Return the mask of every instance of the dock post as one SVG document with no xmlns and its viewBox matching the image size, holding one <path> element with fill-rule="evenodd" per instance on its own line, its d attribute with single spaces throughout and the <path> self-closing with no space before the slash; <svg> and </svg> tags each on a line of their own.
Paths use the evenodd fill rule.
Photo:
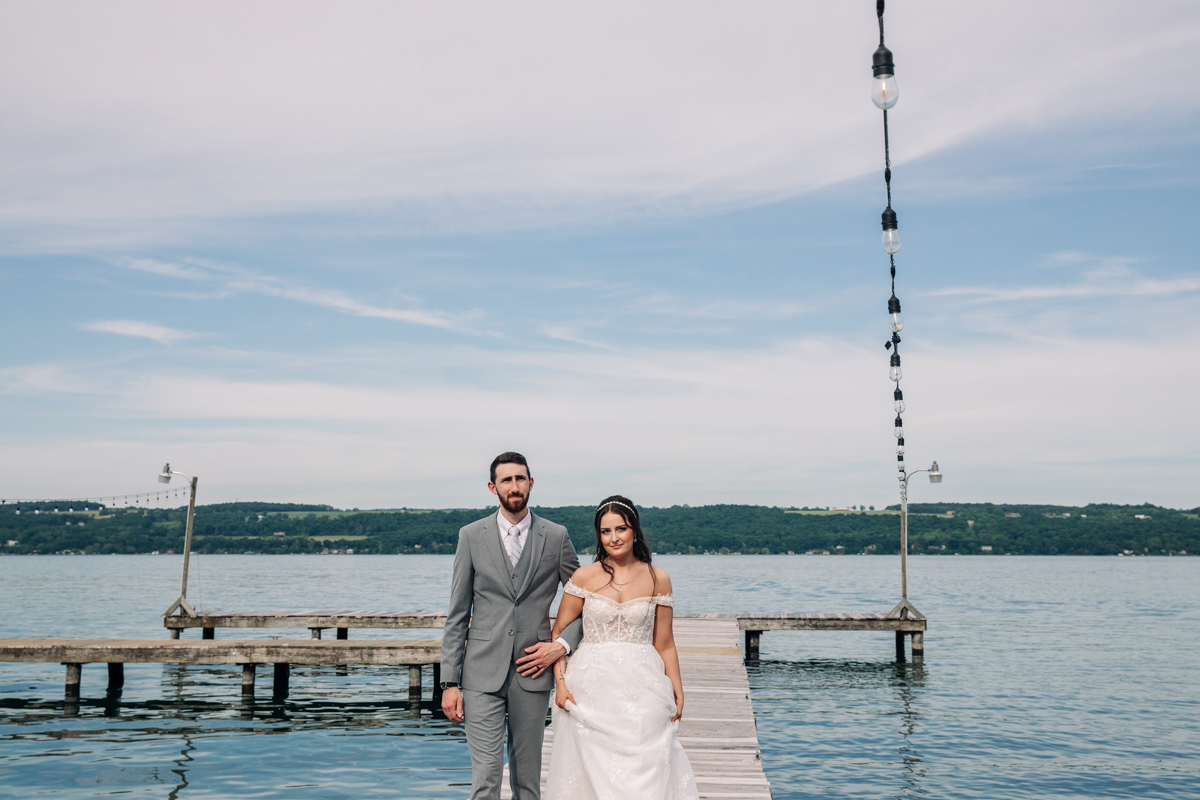
<svg viewBox="0 0 1200 800">
<path fill-rule="evenodd" d="M 340 627 L 337 630 L 336 638 L 339 640 L 348 640 L 348 628 Z"/>
<path fill-rule="evenodd" d="M 289 690 L 289 683 L 290 665 L 286 663 L 274 663 L 274 673 L 273 696 L 277 699 L 283 700 L 288 696 Z"/>
<path fill-rule="evenodd" d="M 420 665 L 409 665 L 409 699 L 419 701 L 422 694 L 422 669 Z"/>
<path fill-rule="evenodd" d="M 256 674 L 256 664 L 250 663 L 243 664 L 241 687 L 241 692 L 243 696 L 253 696 L 255 690 Z"/>
<path fill-rule="evenodd" d="M 170 638 L 176 640 L 180 639 L 180 635 L 181 631 L 179 628 L 172 628 L 170 631 Z"/>
<path fill-rule="evenodd" d="M 202 638 L 208 640 L 215 639 L 215 628 L 211 627 L 203 627 L 202 631 Z"/>
<path fill-rule="evenodd" d="M 432 680 L 433 684 L 432 689 L 432 700 L 439 702 L 442 694 L 440 686 L 441 680 L 441 667 L 440 663 L 435 663 L 431 665 L 432 667 Z"/>
<path fill-rule="evenodd" d="M 912 655 L 914 659 L 923 659 L 923 632 L 918 631 L 911 634 L 911 643 Z"/>
<path fill-rule="evenodd" d="M 902 631 L 896 631 L 895 635 L 896 661 L 905 661 L 905 633 Z"/>
<path fill-rule="evenodd" d="M 67 698 L 78 698 L 80 695 L 80 691 L 82 664 L 78 663 L 65 663 L 66 670 L 65 689 L 65 694 Z"/>
<path fill-rule="evenodd" d="M 111 662 L 107 664 L 108 674 L 108 684 L 107 691 L 111 694 L 118 693 L 122 690 L 124 683 L 124 666 L 123 662 Z"/>
<path fill-rule="evenodd" d="M 752 630 L 747 630 L 745 633 L 745 660 L 759 660 L 759 638 L 762 631 Z"/>
<path fill-rule="evenodd" d="M 316 640 L 320 640 L 322 637 L 322 628 L 310 628 L 311 639 Z"/>
</svg>

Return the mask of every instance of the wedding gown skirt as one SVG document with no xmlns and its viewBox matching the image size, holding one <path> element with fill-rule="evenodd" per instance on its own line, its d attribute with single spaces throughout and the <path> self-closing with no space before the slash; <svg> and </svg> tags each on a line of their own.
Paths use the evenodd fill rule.
<svg viewBox="0 0 1200 800">
<path fill-rule="evenodd" d="M 652 643 L 656 605 L 673 605 L 671 596 L 657 595 L 620 604 L 607 597 L 582 590 L 569 581 L 565 591 L 584 598 L 584 640 L 569 660 L 564 681 L 576 702 L 568 704 L 569 714 L 555 706 L 553 710 L 553 743 L 545 800 L 696 800 L 698 795 L 691 766 L 675 735 L 673 690 L 661 658 Z"/>
</svg>

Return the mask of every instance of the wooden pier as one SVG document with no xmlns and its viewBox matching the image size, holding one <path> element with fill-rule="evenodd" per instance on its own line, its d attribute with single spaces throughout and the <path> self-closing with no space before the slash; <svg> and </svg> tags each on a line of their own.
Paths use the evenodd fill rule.
<svg viewBox="0 0 1200 800">
<path fill-rule="evenodd" d="M 763 769 L 747 674 L 743 663 L 739 629 L 736 618 L 715 618 L 712 614 L 707 618 L 691 617 L 675 619 L 674 629 L 685 693 L 685 710 L 677 733 L 695 773 L 700 798 L 714 800 L 771 800 L 771 789 Z M 543 744 L 542 785 L 544 790 L 554 732 L 547 727 Z M 506 766 L 501 792 L 502 800 L 511 799 Z"/>
<path fill-rule="evenodd" d="M 163 619 L 173 639 L 179 639 L 182 630 L 201 627 L 203 639 L 213 639 L 217 628 L 308 628 L 313 639 L 321 639 L 323 630 L 335 629 L 337 639 L 348 639 L 350 628 L 377 629 L 439 629 L 445 626 L 446 615 L 437 612 L 349 611 L 283 611 L 237 612 L 229 611 L 199 612 L 194 616 L 168 616 Z M 923 636 L 928 623 L 924 616 L 898 616 L 880 613 L 773 613 L 727 614 L 676 615 L 676 619 L 736 620 L 739 629 L 745 632 L 745 657 L 749 660 L 758 660 L 760 635 L 767 631 L 894 631 L 898 659 L 905 656 L 905 637 L 910 638 L 912 657 L 923 657 Z"/>
<path fill-rule="evenodd" d="M 272 664 L 274 673 L 273 694 L 278 698 L 287 697 L 291 664 L 347 666 L 353 664 L 397 665 L 409 667 L 409 696 L 420 700 L 423 665 L 433 665 L 435 687 L 440 669 L 441 642 L 437 640 L 370 640 L 348 641 L 326 640 L 233 639 L 167 640 L 0 639 L 0 662 L 23 662 L 62 663 L 66 668 L 65 693 L 68 698 L 79 698 L 83 664 L 106 663 L 108 668 L 108 692 L 119 691 L 124 684 L 124 663 L 239 664 L 243 665 L 242 694 L 254 694 L 258 664 Z"/>
</svg>

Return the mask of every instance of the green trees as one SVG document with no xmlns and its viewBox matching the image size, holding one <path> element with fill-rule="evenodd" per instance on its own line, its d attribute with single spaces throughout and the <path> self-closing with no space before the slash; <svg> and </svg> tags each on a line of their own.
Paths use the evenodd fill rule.
<svg viewBox="0 0 1200 800">
<path fill-rule="evenodd" d="M 909 524 L 910 552 L 930 554 L 1036 554 L 1040 555 L 1191 554 L 1200 552 L 1200 514 L 1157 507 L 1098 504 L 1075 506 L 976 504 L 911 504 Z M 353 548 L 356 553 L 454 553 L 459 528 L 495 509 L 339 511 L 325 505 L 237 503 L 199 506 L 196 511 L 193 550 L 206 553 L 318 553 L 324 550 Z M 899 548 L 898 508 L 880 512 L 854 511 L 844 513 L 743 505 L 645 507 L 642 520 L 653 550 L 659 553 L 765 553 L 896 554 Z M 30 513 L 0 508 L 0 554 L 73 552 L 100 553 L 179 552 L 183 543 L 186 507 L 171 509 L 126 509 Z M 595 544 L 590 505 L 537 509 L 543 515 L 569 527 L 577 551 L 591 550 Z"/>
</svg>

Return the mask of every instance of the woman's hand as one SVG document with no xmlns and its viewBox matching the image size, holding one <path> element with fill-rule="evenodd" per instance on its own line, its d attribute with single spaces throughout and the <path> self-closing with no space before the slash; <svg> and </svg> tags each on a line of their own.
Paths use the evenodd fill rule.
<svg viewBox="0 0 1200 800">
<path fill-rule="evenodd" d="M 682 717 L 684 704 L 684 698 L 681 692 L 675 695 L 676 714 L 671 719 L 672 723 L 679 721 Z"/>
<path fill-rule="evenodd" d="M 566 706 L 567 702 L 575 703 L 575 700 L 568 689 L 564 677 L 556 674 L 555 697 L 555 704 L 565 712 L 570 713 Z"/>
</svg>

